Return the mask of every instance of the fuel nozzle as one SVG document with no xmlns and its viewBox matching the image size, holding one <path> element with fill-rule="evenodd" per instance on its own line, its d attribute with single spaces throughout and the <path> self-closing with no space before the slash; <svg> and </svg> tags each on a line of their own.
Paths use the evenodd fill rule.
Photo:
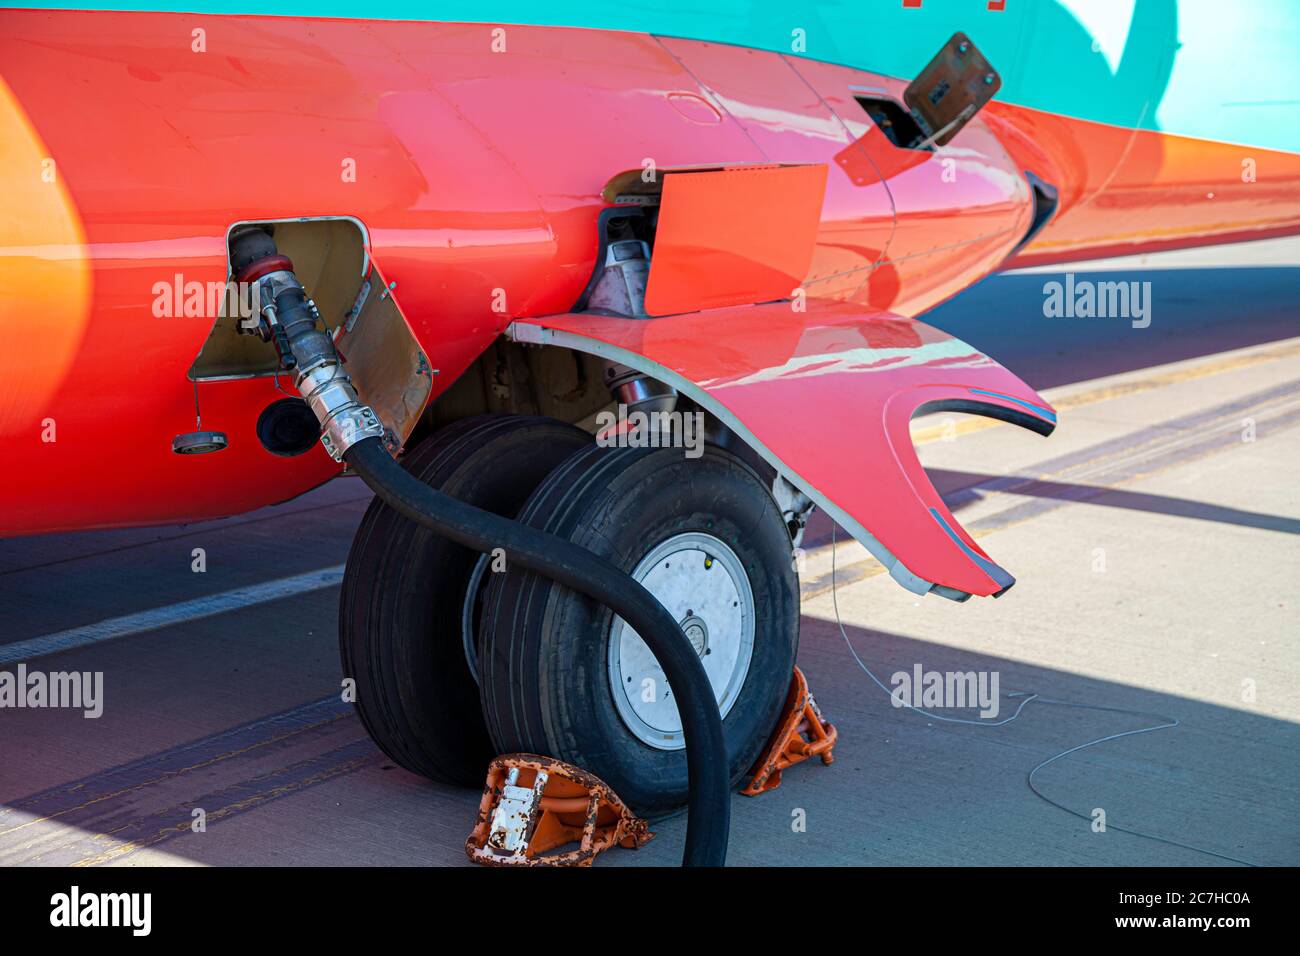
<svg viewBox="0 0 1300 956">
<path fill-rule="evenodd" d="M 253 285 L 255 306 L 251 315 L 241 320 L 238 330 L 274 344 L 283 369 L 296 372 L 295 385 L 321 423 L 321 442 L 336 461 L 340 461 L 348 448 L 365 437 L 384 437 L 384 428 L 372 408 L 362 404 L 318 311 L 294 273 L 291 260 L 279 252 L 271 235 L 262 228 L 250 227 L 231 235 L 231 263 L 236 283 Z"/>
<path fill-rule="evenodd" d="M 289 342 L 286 327 L 309 319 L 313 325 L 319 320 L 319 313 L 294 274 L 291 259 L 279 253 L 270 234 L 262 228 L 250 227 L 236 233 L 231 239 L 231 260 L 234 279 L 239 288 L 252 288 L 250 313 L 240 319 L 237 330 L 241 334 L 252 334 L 274 345 L 282 369 L 289 371 L 296 367 L 297 361 Z"/>
</svg>

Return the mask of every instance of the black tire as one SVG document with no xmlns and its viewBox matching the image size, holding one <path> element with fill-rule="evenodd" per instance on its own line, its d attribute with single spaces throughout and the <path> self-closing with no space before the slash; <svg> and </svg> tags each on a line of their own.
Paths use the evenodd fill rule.
<svg viewBox="0 0 1300 956">
<path fill-rule="evenodd" d="M 462 637 L 462 612 L 466 587 L 478 555 L 409 520 L 376 498 L 364 515 L 349 553 L 340 599 L 340 651 L 344 676 L 356 681 L 356 708 L 370 737 L 395 763 L 439 782 L 480 787 L 489 761 L 495 754 L 482 719 L 479 691 L 466 662 Z M 515 515 L 533 489 L 561 462 L 593 439 L 576 427 L 543 417 L 496 415 L 464 419 L 437 432 L 405 457 L 403 466 L 427 484 L 468 503 L 504 515 Z"/>
<path fill-rule="evenodd" d="M 747 674 L 724 720 L 730 777 L 734 785 L 751 767 L 775 725 L 789 687 L 798 641 L 798 587 L 792 564 L 790 540 L 779 510 L 758 475 L 736 457 L 711 445 L 694 461 L 675 449 L 611 449 L 593 447 L 575 453 L 540 485 L 520 514 L 520 520 L 584 546 L 630 573 L 662 542 L 689 532 L 709 534 L 727 545 L 743 567 L 754 602 L 754 642 Z M 541 752 L 578 765 L 606 780 L 625 801 L 642 813 L 658 813 L 685 805 L 688 794 L 685 750 L 653 747 L 633 733 L 616 708 L 608 660 L 613 613 L 589 599 L 537 575 L 509 569 L 488 577 L 478 638 L 482 700 L 488 729 L 499 750 Z"/>
</svg>

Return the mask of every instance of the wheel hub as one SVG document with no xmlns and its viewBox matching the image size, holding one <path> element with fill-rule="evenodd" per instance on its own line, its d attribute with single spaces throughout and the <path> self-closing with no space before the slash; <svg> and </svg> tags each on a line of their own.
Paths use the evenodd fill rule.
<svg viewBox="0 0 1300 956">
<path fill-rule="evenodd" d="M 691 614 L 680 622 L 679 625 L 699 656 L 704 657 L 708 651 L 708 631 L 706 622 L 697 615 Z"/>
<path fill-rule="evenodd" d="M 752 657 L 755 631 L 754 595 L 740 559 L 723 541 L 705 532 L 686 532 L 662 541 L 640 561 L 631 574 L 672 613 L 703 663 L 724 719 L 743 688 Z M 608 654 L 608 672 L 616 709 L 627 728 L 642 742 L 663 751 L 684 748 L 680 717 L 664 673 L 642 639 L 619 618 L 611 626 Z"/>
</svg>

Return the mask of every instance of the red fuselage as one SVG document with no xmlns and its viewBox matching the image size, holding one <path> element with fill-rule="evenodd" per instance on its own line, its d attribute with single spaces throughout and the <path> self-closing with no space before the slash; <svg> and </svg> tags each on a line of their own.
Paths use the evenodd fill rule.
<svg viewBox="0 0 1300 956">
<path fill-rule="evenodd" d="M 889 144 L 853 97 L 863 88 L 901 97 L 900 80 L 778 54 L 646 35 L 556 28 L 509 27 L 507 52 L 494 52 L 490 26 L 207 16 L 202 52 L 192 49 L 192 18 L 181 14 L 0 13 L 0 118 L 10 154 L 0 181 L 17 202 L 15 218 L 0 220 L 0 315 L 7 393 L 0 396 L 7 487 L 0 534 L 203 519 L 247 510 L 303 492 L 336 472 L 325 454 L 279 459 L 245 437 L 220 454 L 191 459 L 171 454 L 171 437 L 194 428 L 195 387 L 186 374 L 212 328 L 212 316 L 157 318 L 149 308 L 159 278 L 218 283 L 227 279 L 226 232 L 234 221 L 320 216 L 355 216 L 436 376 L 435 398 L 515 320 L 570 311 L 593 273 L 603 185 L 624 170 L 726 164 L 826 164 L 829 173 L 814 254 L 803 286 L 808 295 L 913 317 L 1004 265 L 1030 225 L 1034 204 L 1023 171 L 1029 169 L 1061 190 L 1059 215 L 1025 252 L 1026 260 L 1071 259 L 1099 249 L 1152 247 L 1295 229 L 1297 167 L 1290 157 L 1253 193 L 1221 186 L 1212 206 L 1189 145 L 994 103 L 939 152 L 919 153 Z M 278 395 L 274 381 L 263 377 L 199 384 L 204 426 L 248 437 L 261 410 Z M 1098 167 L 1122 138 L 1124 155 Z M 1150 149 L 1176 161 L 1151 165 Z M 1215 162 L 1237 162 L 1226 145 Z"/>
</svg>

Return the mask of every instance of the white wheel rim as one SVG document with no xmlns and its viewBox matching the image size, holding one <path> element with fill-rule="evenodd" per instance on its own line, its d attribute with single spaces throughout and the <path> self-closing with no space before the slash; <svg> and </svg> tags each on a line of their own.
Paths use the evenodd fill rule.
<svg viewBox="0 0 1300 956">
<path fill-rule="evenodd" d="M 631 576 L 646 587 L 673 615 L 699 653 L 724 719 L 742 690 L 752 658 L 755 629 L 754 599 L 750 582 L 737 555 L 718 538 L 703 532 L 688 532 L 668 538 L 648 553 L 634 569 Z M 642 742 L 659 750 L 677 750 L 685 747 L 680 718 L 667 678 L 643 640 L 617 616 L 612 624 L 607 657 L 609 679 L 616 709 L 627 728 Z"/>
</svg>

